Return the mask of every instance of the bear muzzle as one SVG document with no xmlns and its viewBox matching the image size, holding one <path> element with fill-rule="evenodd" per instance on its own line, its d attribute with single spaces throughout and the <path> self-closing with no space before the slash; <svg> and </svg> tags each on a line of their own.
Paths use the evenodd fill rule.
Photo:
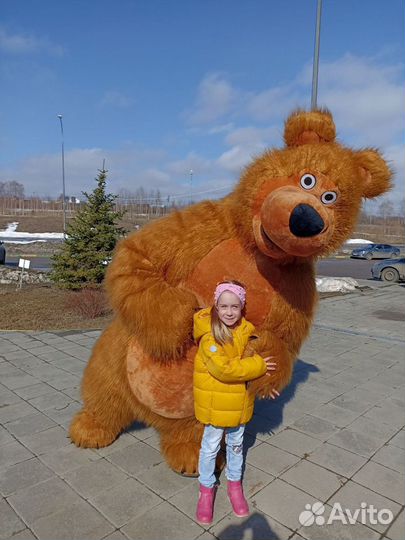
<svg viewBox="0 0 405 540">
<path fill-rule="evenodd" d="M 304 238 L 316 236 L 324 230 L 325 225 L 324 221 L 318 212 L 311 206 L 307 204 L 300 204 L 295 207 L 290 216 L 289 223 L 290 231 L 297 237 Z"/>
<path fill-rule="evenodd" d="M 322 254 L 334 230 L 334 214 L 323 207 L 317 194 L 307 193 L 294 186 L 282 186 L 267 195 L 263 201 L 259 210 L 253 217 L 253 231 L 257 247 L 266 255 L 275 259 L 284 260 L 292 256 L 307 257 Z"/>
</svg>

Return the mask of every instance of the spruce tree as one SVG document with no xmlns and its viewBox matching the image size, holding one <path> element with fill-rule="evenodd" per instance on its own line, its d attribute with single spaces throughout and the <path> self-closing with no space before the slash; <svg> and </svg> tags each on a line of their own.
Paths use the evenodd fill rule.
<svg viewBox="0 0 405 540">
<path fill-rule="evenodd" d="M 106 171 L 103 167 L 96 179 L 97 187 L 90 194 L 82 192 L 86 200 L 85 204 L 78 212 L 72 221 L 67 225 L 66 238 L 60 251 L 53 256 L 53 267 L 51 273 L 51 278 L 59 287 L 72 289 L 76 289 L 101 283 L 104 277 L 107 264 L 110 259 L 117 240 L 125 234 L 125 230 L 118 226 L 118 222 L 126 212 L 118 212 L 114 210 L 114 201 L 118 196 L 106 193 Z"/>
</svg>

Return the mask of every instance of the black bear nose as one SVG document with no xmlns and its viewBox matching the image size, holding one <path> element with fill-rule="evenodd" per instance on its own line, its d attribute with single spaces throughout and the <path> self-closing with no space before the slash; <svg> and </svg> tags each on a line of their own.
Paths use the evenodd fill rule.
<svg viewBox="0 0 405 540">
<path fill-rule="evenodd" d="M 289 224 L 290 229 L 293 234 L 298 237 L 311 237 L 320 233 L 324 227 L 324 222 L 323 220 L 316 210 L 309 205 L 305 204 L 301 204 L 295 207 L 290 217 Z"/>
</svg>

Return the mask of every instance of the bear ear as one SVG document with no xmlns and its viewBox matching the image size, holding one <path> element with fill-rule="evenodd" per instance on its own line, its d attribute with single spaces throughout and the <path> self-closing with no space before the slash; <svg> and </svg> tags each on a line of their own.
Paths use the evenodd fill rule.
<svg viewBox="0 0 405 540">
<path fill-rule="evenodd" d="M 355 157 L 363 184 L 363 197 L 368 198 L 372 198 L 381 195 L 389 190 L 392 186 L 391 179 L 392 181 L 393 172 L 377 150 L 373 149 L 365 149 L 360 151 L 355 152 Z"/>
<path fill-rule="evenodd" d="M 319 109 L 308 112 L 301 110 L 297 110 L 291 114 L 285 122 L 284 135 L 284 140 L 287 147 L 293 147 L 305 144 L 310 144 L 326 142 L 333 142 L 336 137 L 336 128 L 331 113 L 326 109 Z"/>
</svg>

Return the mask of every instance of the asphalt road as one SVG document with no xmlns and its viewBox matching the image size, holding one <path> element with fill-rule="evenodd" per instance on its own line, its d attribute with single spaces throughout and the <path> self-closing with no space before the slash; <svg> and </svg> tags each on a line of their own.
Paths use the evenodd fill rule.
<svg viewBox="0 0 405 540">
<path fill-rule="evenodd" d="M 345 258 L 343 259 L 329 258 L 320 260 L 317 265 L 317 274 L 322 276 L 339 277 L 351 277 L 357 279 L 367 279 L 371 278 L 370 270 L 376 260 L 369 261 L 365 260 Z M 49 257 L 31 257 L 31 268 L 36 270 L 49 271 L 51 265 L 51 261 Z M 19 257 L 7 256 L 6 261 L 7 266 L 17 268 Z"/>
<path fill-rule="evenodd" d="M 51 267 L 51 259 L 48 257 L 34 257 L 14 256 L 10 256 L 6 255 L 6 267 L 17 268 L 18 264 L 20 258 L 24 258 L 31 261 L 30 268 L 31 269 L 39 270 L 44 271 L 49 271 Z"/>
<path fill-rule="evenodd" d="M 368 261 L 364 259 L 354 259 L 346 258 L 340 259 L 328 258 L 319 260 L 317 264 L 317 275 L 331 277 L 350 277 L 356 279 L 371 279 L 371 269 L 374 264 L 380 260 L 374 260 Z"/>
</svg>

